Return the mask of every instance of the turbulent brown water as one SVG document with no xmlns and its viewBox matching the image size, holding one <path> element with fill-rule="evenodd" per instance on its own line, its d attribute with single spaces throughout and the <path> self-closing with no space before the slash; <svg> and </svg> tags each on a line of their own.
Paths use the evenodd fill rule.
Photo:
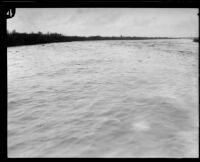
<svg viewBox="0 0 200 162">
<path fill-rule="evenodd" d="M 8 48 L 8 157 L 179 157 L 198 157 L 198 44 L 190 40 L 138 40 L 136 41 L 96 41 L 76 42 L 56 43 L 40 45 L 13 47 Z"/>
</svg>

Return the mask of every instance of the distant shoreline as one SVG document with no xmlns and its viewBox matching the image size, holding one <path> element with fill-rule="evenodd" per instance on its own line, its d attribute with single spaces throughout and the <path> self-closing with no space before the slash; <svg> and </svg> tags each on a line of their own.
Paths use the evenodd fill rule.
<svg viewBox="0 0 200 162">
<path fill-rule="evenodd" d="M 115 39 L 111 40 L 113 39 L 105 40 L 107 39 L 103 40 L 84 40 L 70 41 L 65 41 L 51 42 L 43 43 L 29 44 L 24 44 L 16 45 L 6 46 L 9 47 L 16 47 L 25 46 L 40 45 L 45 45 L 53 43 L 58 43 L 73 42 L 77 42 L 92 41 L 112 41 Z M 191 39 L 189 38 L 166 38 L 168 39 L 164 38 L 159 38 L 155 39 L 151 38 L 153 39 L 138 39 L 137 40 L 163 40 L 172 39 Z M 121 39 L 116 39 L 114 40 L 118 41 Z M 136 39 L 131 39 L 135 41 Z M 122 39 L 125 40 L 127 39 Z M 130 39 L 129 40 L 130 42 Z"/>
<path fill-rule="evenodd" d="M 194 38 L 180 38 L 162 37 L 140 37 L 132 36 L 134 37 L 128 36 L 118 36 L 120 37 L 114 36 L 110 37 L 100 36 L 88 36 L 90 37 L 82 36 L 65 36 L 61 34 L 53 33 L 44 34 L 40 32 L 36 33 L 19 33 L 14 31 L 14 32 L 9 33 L 8 31 L 7 34 L 7 47 L 19 46 L 32 45 L 44 44 L 51 43 L 65 42 L 84 41 L 90 41 L 109 40 L 143 40 L 168 39 L 193 39 L 194 41 Z"/>
</svg>

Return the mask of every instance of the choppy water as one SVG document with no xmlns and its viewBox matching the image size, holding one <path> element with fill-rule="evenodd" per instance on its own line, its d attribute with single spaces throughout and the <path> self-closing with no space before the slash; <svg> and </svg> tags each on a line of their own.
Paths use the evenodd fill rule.
<svg viewBox="0 0 200 162">
<path fill-rule="evenodd" d="M 193 40 L 140 40 L 136 41 L 98 41 L 78 42 L 56 43 L 41 45 L 14 47 L 8 48 L 8 156 L 11 157 L 198 157 L 198 151 L 198 43 L 191 42 Z"/>
</svg>

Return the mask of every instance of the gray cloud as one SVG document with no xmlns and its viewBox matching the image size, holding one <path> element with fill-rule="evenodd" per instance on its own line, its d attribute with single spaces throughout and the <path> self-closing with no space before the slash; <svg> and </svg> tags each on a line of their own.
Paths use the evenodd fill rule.
<svg viewBox="0 0 200 162">
<path fill-rule="evenodd" d="M 57 8 L 36 9 L 16 9 L 16 15 L 13 19 L 9 19 L 7 22 L 8 30 L 14 30 L 21 32 L 35 32 L 39 31 L 46 32 L 56 32 L 68 35 L 114 35 L 119 36 L 117 35 L 146 36 L 198 36 L 198 9 L 154 9 L 142 8 L 144 9 L 136 8 Z"/>
</svg>

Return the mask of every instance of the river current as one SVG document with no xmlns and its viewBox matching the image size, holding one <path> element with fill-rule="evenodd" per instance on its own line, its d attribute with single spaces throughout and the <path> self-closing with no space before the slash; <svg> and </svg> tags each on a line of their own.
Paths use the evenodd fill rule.
<svg viewBox="0 0 200 162">
<path fill-rule="evenodd" d="M 198 44 L 188 39 L 181 39 L 173 40 L 167 40 L 93 41 L 54 43 L 28 46 L 10 47 L 7 49 L 8 81 L 8 141 L 8 157 L 175 157 L 179 158 L 186 157 L 198 157 L 198 130 L 199 126 L 198 107 Z"/>
</svg>

